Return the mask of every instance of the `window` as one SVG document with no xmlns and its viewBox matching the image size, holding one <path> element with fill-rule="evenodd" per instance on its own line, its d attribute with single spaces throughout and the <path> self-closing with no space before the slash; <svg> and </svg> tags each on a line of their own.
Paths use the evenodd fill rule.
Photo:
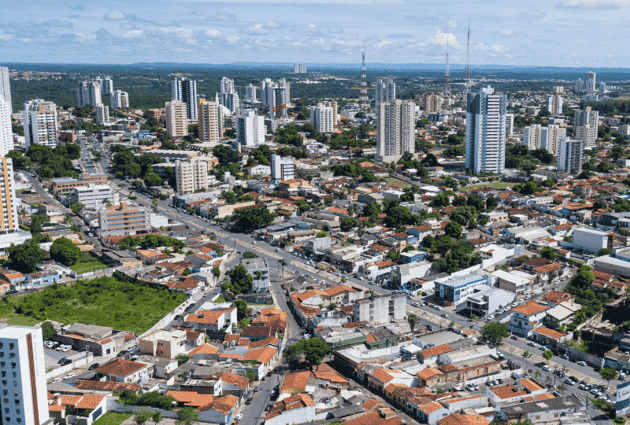
<svg viewBox="0 0 630 425">
<path fill-rule="evenodd" d="M 15 344 L 13 343 L 9 343 L 9 347 L 10 349 L 14 349 Z"/>
</svg>

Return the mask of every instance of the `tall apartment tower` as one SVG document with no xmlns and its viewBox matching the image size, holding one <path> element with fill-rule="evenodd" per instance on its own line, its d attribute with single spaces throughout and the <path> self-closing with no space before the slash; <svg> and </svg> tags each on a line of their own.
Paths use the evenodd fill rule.
<svg viewBox="0 0 630 425">
<path fill-rule="evenodd" d="M 582 141 L 582 145 L 585 150 L 595 146 L 598 132 L 598 125 L 599 111 L 593 111 L 590 106 L 583 110 L 575 110 L 574 121 L 574 130 L 575 138 Z"/>
<path fill-rule="evenodd" d="M 588 93 L 593 93 L 597 91 L 596 80 L 596 73 L 592 72 L 587 72 L 584 77 L 585 81 L 584 83 L 585 85 L 585 91 Z"/>
<path fill-rule="evenodd" d="M 583 93 L 585 90 L 585 84 L 583 80 L 581 79 L 577 79 L 575 82 L 574 89 L 575 93 Z"/>
<path fill-rule="evenodd" d="M 11 113 L 13 113 L 12 104 L 12 100 L 10 86 L 9 69 L 6 67 L 0 67 L 0 95 L 3 99 L 9 103 L 10 107 Z"/>
<path fill-rule="evenodd" d="M 113 85 L 113 81 L 111 76 L 99 76 L 94 79 L 94 81 L 99 83 L 101 87 L 102 95 L 105 96 L 110 96 L 113 92 L 114 90 Z"/>
<path fill-rule="evenodd" d="M 4 325 L 0 330 L 0 352 L 2 356 L 0 363 L 0 372 L 3 376 L 0 387 L 3 394 L 0 398 L 0 404 L 2 423 L 6 425 L 43 425 L 49 421 L 49 415 L 45 372 L 45 362 L 42 331 L 41 327 L 32 327 Z"/>
<path fill-rule="evenodd" d="M 118 109 L 129 109 L 129 98 L 128 93 L 120 90 L 116 90 L 111 93 L 110 98 L 110 105 L 113 110 Z"/>
<path fill-rule="evenodd" d="M 287 87 L 275 86 L 268 88 L 269 98 L 268 96 L 269 116 L 272 118 L 276 118 L 287 117 L 288 115 L 287 107 L 288 107 Z"/>
<path fill-rule="evenodd" d="M 510 137 L 513 136 L 514 132 L 514 121 L 515 115 L 513 114 L 506 114 L 506 137 Z"/>
<path fill-rule="evenodd" d="M 191 158 L 187 161 L 176 161 L 175 169 L 176 185 L 177 193 L 181 195 L 195 192 L 198 190 L 208 190 L 208 162 L 199 158 Z"/>
<path fill-rule="evenodd" d="M 415 153 L 415 104 L 411 101 L 405 101 L 398 99 L 391 102 L 382 103 L 376 108 L 377 128 L 377 152 L 376 156 L 380 161 L 387 162 L 396 161 L 402 157 L 404 153 L 408 152 Z"/>
<path fill-rule="evenodd" d="M 476 94 L 469 92 L 467 101 L 466 156 L 466 167 L 475 173 L 484 172 L 500 174 L 505 170 L 506 137 L 506 116 L 507 99 L 504 94 L 495 93 L 493 88 L 489 86 L 487 88 L 483 88 Z"/>
<path fill-rule="evenodd" d="M 393 78 L 389 78 L 385 79 L 380 78 L 376 80 L 375 91 L 375 108 L 381 103 L 387 102 L 391 102 L 396 99 L 396 85 L 394 82 Z"/>
<path fill-rule="evenodd" d="M 97 123 L 102 125 L 108 123 L 110 119 L 109 112 L 109 107 L 106 105 L 100 104 L 96 106 L 96 119 Z"/>
<path fill-rule="evenodd" d="M 285 103 L 289 106 L 291 103 L 291 97 L 290 84 L 285 78 L 281 78 L 278 83 L 279 88 L 280 87 L 285 88 Z"/>
<path fill-rule="evenodd" d="M 310 116 L 311 122 L 320 133 L 332 133 L 334 129 L 334 114 L 333 109 L 330 102 L 319 102 L 316 107 L 311 107 L 311 112 Z"/>
<path fill-rule="evenodd" d="M 35 144 L 45 145 L 54 148 L 57 146 L 58 138 L 57 107 L 55 103 L 40 99 L 36 99 L 25 102 L 23 114 L 23 124 L 25 139 L 26 149 Z"/>
<path fill-rule="evenodd" d="M 187 117 L 188 113 L 188 107 L 186 103 L 176 100 L 172 100 L 171 102 L 167 102 L 165 106 L 166 125 L 167 133 L 172 137 L 185 137 L 188 133 L 188 121 Z"/>
<path fill-rule="evenodd" d="M 562 115 L 563 103 L 563 99 L 562 95 L 558 92 L 554 92 L 551 96 L 548 97 L 547 105 L 547 109 L 551 115 Z"/>
<path fill-rule="evenodd" d="M 186 104 L 187 114 L 187 119 L 191 121 L 197 121 L 197 82 L 193 80 L 175 78 L 172 83 L 172 100 L 177 100 Z"/>
<path fill-rule="evenodd" d="M 236 123 L 236 141 L 242 146 L 248 146 L 252 147 L 264 144 L 265 140 L 266 128 L 263 116 L 256 115 L 255 111 L 248 110 L 246 111 L 242 111 L 240 115 L 237 116 Z"/>
<path fill-rule="evenodd" d="M 211 142 L 218 143 L 223 135 L 223 112 L 217 101 L 208 101 L 205 99 L 198 99 L 199 104 L 198 117 L 199 139 L 202 142 Z"/>
<path fill-rule="evenodd" d="M 339 116 L 337 102 L 335 99 L 332 99 L 331 102 L 331 107 L 333 111 L 333 126 L 337 126 L 339 122 Z"/>
<path fill-rule="evenodd" d="M 534 124 L 523 128 L 523 143 L 527 145 L 529 150 L 541 149 L 543 145 L 542 138 L 542 133 L 543 127 L 539 124 Z"/>
<path fill-rule="evenodd" d="M 0 157 L 5 157 L 9 151 L 13 149 L 13 135 L 11 119 L 11 107 L 10 103 L 6 101 L 0 96 Z"/>
<path fill-rule="evenodd" d="M 235 89 L 234 82 L 233 80 L 226 77 L 223 77 L 220 83 L 220 87 L 219 100 L 220 104 L 226 107 L 233 113 L 237 112 L 240 106 L 240 101 L 239 96 Z"/>
<path fill-rule="evenodd" d="M 101 86 L 99 82 L 95 81 L 88 81 L 80 83 L 77 89 L 77 100 L 79 106 L 94 106 L 102 104 L 102 97 Z"/>
<path fill-rule="evenodd" d="M 435 93 L 431 93 L 424 98 L 424 108 L 425 112 L 432 113 L 441 112 L 444 101 L 444 98 L 440 95 Z"/>
<path fill-rule="evenodd" d="M 560 139 L 559 149 L 558 170 L 573 174 L 579 174 L 582 170 L 582 159 L 583 145 L 581 140 L 575 140 L 563 135 Z"/>
<path fill-rule="evenodd" d="M 253 104 L 257 102 L 257 87 L 251 84 L 250 84 L 246 87 L 246 91 L 245 100 Z"/>
<path fill-rule="evenodd" d="M 282 157 L 273 153 L 271 160 L 271 179 L 273 184 L 283 181 L 293 180 L 295 175 L 294 161 L 295 161 L 293 157 Z"/>
<path fill-rule="evenodd" d="M 265 78 L 261 83 L 261 103 L 264 105 L 268 105 L 269 96 L 269 92 L 271 88 L 272 88 L 274 84 L 272 80 L 269 78 Z"/>
<path fill-rule="evenodd" d="M 4 240 L 11 237 L 5 235 L 10 235 L 19 231 L 18 219 L 14 178 L 14 172 L 11 158 L 0 157 L 0 192 L 2 200 L 0 207 L 0 212 L 2 216 L 0 223 L 0 239 Z M 4 242 L 1 246 L 5 246 Z"/>
<path fill-rule="evenodd" d="M 560 139 L 566 135 L 566 128 L 562 128 L 558 125 L 550 125 L 550 126 L 542 128 L 541 135 L 541 148 L 546 150 L 552 154 L 557 157 L 559 154 Z"/>
<path fill-rule="evenodd" d="M 295 64 L 294 69 L 294 73 L 307 73 L 307 69 L 305 64 Z"/>
</svg>

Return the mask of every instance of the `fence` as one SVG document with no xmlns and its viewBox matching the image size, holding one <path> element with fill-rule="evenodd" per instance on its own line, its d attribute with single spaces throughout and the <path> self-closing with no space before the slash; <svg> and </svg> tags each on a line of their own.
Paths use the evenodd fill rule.
<svg viewBox="0 0 630 425">
<path fill-rule="evenodd" d="M 472 383 L 473 384 L 478 384 L 483 383 L 497 379 L 504 379 L 506 378 L 520 376 L 524 374 L 524 370 L 520 367 L 519 369 L 511 370 L 490 375 L 483 376 L 478 378 L 470 379 L 466 381 L 466 384 Z"/>
<path fill-rule="evenodd" d="M 46 380 L 52 379 L 59 376 L 71 371 L 76 368 L 85 367 L 88 363 L 93 361 L 94 357 L 93 353 L 89 352 L 87 354 L 87 361 L 85 356 L 67 365 L 54 369 L 51 371 L 46 373 Z"/>
<path fill-rule="evenodd" d="M 181 314 L 187 307 L 197 301 L 202 295 L 197 295 L 195 296 L 191 296 L 181 304 L 174 309 L 165 316 L 148 330 L 138 337 L 141 338 L 162 328 L 167 324 L 171 322 L 177 314 Z"/>
<path fill-rule="evenodd" d="M 596 367 L 603 367 L 604 359 L 600 357 L 580 351 L 580 350 L 570 346 L 566 346 L 566 353 L 571 357 L 583 361 Z"/>
</svg>

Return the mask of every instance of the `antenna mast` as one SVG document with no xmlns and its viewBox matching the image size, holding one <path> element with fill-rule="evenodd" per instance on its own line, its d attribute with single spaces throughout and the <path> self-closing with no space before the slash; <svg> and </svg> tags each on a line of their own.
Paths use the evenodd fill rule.
<svg viewBox="0 0 630 425">
<path fill-rule="evenodd" d="M 450 86 L 450 79 L 449 58 L 449 34 L 447 34 L 447 45 L 446 62 L 445 81 L 443 91 L 443 95 L 445 98 L 450 97 L 451 93 Z"/>
<path fill-rule="evenodd" d="M 367 87 L 366 69 L 365 60 L 365 50 L 362 53 L 362 70 L 361 85 L 360 90 L 359 105 L 361 109 L 367 109 L 369 106 L 369 101 Z"/>
<path fill-rule="evenodd" d="M 470 92 L 470 66 L 469 68 L 470 57 L 469 52 L 470 54 L 470 19 L 469 22 L 468 30 L 467 47 L 467 57 L 466 72 L 465 76 L 466 80 L 466 92 Z"/>
</svg>

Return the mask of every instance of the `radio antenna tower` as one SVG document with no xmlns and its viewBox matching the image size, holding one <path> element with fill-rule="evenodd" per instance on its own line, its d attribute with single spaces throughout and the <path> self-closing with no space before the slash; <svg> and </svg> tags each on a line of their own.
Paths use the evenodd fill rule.
<svg viewBox="0 0 630 425">
<path fill-rule="evenodd" d="M 369 106 L 369 101 L 367 87 L 366 69 L 365 60 L 365 50 L 362 53 L 362 70 L 361 85 L 360 90 L 359 105 L 361 109 L 367 109 Z"/>
<path fill-rule="evenodd" d="M 443 91 L 443 95 L 445 98 L 450 97 L 451 93 L 450 86 L 450 79 L 449 58 L 449 34 L 447 34 L 447 43 L 446 64 L 445 81 Z"/>
<path fill-rule="evenodd" d="M 467 94 L 469 91 L 470 93 L 470 68 L 469 64 L 470 60 L 470 20 L 469 21 L 468 31 L 467 46 L 467 52 L 466 69 L 466 73 L 465 75 L 466 81 L 465 85 Z"/>
</svg>

